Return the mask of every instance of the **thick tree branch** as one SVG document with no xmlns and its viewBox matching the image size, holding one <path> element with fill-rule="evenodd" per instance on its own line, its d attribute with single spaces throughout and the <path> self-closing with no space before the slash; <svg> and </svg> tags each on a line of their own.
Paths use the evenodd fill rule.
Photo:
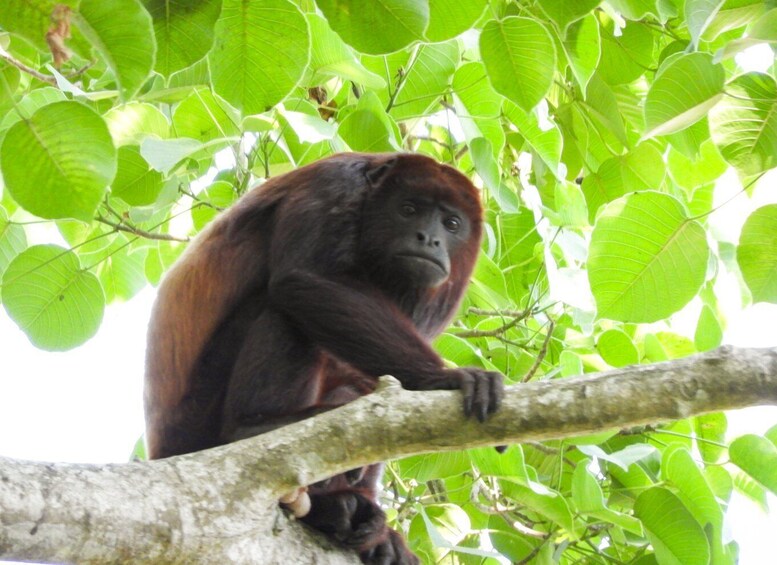
<svg viewBox="0 0 777 565">
<path fill-rule="evenodd" d="M 698 414 L 758 405 L 777 404 L 777 349 L 724 349 L 669 363 L 633 367 L 592 376 L 522 384 L 510 388 L 501 411 L 484 424 L 462 420 L 460 394 L 446 391 L 407 392 L 393 381 L 378 392 L 341 408 L 267 434 L 216 449 L 160 461 L 105 466 L 32 463 L 0 458 L 0 557 L 83 563 L 130 562 L 246 562 L 260 555 L 265 563 L 356 563 L 354 557 L 309 534 L 278 511 L 277 497 L 299 485 L 308 484 L 348 469 L 376 461 L 425 452 L 557 438 L 678 419 Z"/>
</svg>

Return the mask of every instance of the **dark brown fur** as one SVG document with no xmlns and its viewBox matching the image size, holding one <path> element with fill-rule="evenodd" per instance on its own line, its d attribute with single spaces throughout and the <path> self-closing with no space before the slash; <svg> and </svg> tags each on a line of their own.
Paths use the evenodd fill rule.
<svg viewBox="0 0 777 565">
<path fill-rule="evenodd" d="M 502 392 L 501 375 L 474 369 L 447 369 L 428 343 L 450 323 L 465 290 L 480 247 L 482 214 L 477 191 L 460 172 L 422 156 L 407 154 L 340 154 L 271 180 L 246 194 L 197 237 L 163 280 L 152 315 L 148 337 L 145 401 L 149 457 L 158 458 L 200 450 L 253 435 L 343 404 L 374 390 L 378 375 L 393 374 L 409 389 L 463 389 L 466 412 L 483 418 L 498 407 Z M 381 466 L 373 466 L 311 486 L 312 511 L 304 520 L 360 551 L 365 562 L 409 564 L 416 561 L 397 534 L 386 527 L 384 515 L 375 502 Z M 422 198 L 433 203 L 434 210 L 452 207 L 465 217 L 466 230 L 460 235 L 444 233 L 443 242 L 451 266 L 442 283 L 429 287 L 419 283 L 411 268 L 397 269 L 390 250 L 397 240 L 408 237 L 392 218 L 390 209 L 399 198 Z"/>
</svg>

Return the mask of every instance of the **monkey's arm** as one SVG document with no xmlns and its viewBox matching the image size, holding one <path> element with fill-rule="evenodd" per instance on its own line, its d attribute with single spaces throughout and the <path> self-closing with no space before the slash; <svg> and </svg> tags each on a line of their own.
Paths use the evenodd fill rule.
<svg viewBox="0 0 777 565">
<path fill-rule="evenodd" d="M 347 284 L 301 270 L 292 270 L 270 281 L 270 302 L 272 307 L 287 316 L 297 328 L 316 344 L 368 374 L 375 376 L 390 374 L 399 379 L 406 388 L 413 390 L 462 389 L 466 416 L 474 413 L 481 420 L 498 408 L 503 390 L 501 375 L 479 369 L 445 369 L 440 358 L 417 332 L 410 320 L 383 296 L 366 285 L 351 281 Z"/>
</svg>

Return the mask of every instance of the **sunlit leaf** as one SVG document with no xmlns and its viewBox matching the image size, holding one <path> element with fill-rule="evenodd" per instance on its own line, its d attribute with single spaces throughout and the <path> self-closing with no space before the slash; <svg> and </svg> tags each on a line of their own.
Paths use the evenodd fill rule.
<svg viewBox="0 0 777 565">
<path fill-rule="evenodd" d="M 639 495 L 634 505 L 634 512 L 643 524 L 656 554 L 658 561 L 661 565 L 708 565 L 710 557 L 710 548 L 703 529 L 676 495 L 664 488 L 654 487 Z"/>
<path fill-rule="evenodd" d="M 421 39 L 429 21 L 429 3 L 412 0 L 372 0 L 368 7 L 359 0 L 317 0 L 317 6 L 323 13 L 332 29 L 340 35 L 344 41 L 360 52 L 374 55 L 390 53 L 406 47 L 413 41 Z"/>
<path fill-rule="evenodd" d="M 0 164 L 6 185 L 14 199 L 26 210 L 43 218 L 62 218 L 69 217 L 89 221 L 116 173 L 116 151 L 105 123 L 100 115 L 90 108 L 78 102 L 62 100 L 36 110 L 30 119 L 18 122 L 7 131 L 0 152 Z"/>
<path fill-rule="evenodd" d="M 105 300 L 101 286 L 95 275 L 82 269 L 77 256 L 70 251 L 54 245 L 39 245 L 30 248 L 19 255 L 10 263 L 3 276 L 2 294 L 3 304 L 9 316 L 28 337 L 35 346 L 45 350 L 64 351 L 80 345 L 95 334 L 102 320 Z"/>
<path fill-rule="evenodd" d="M 191 65 L 205 56 L 213 43 L 215 23 L 221 11 L 221 0 L 199 0 L 194 2 L 181 0 L 141 0 L 152 17 L 157 46 L 155 70 L 166 76 Z"/>
<path fill-rule="evenodd" d="M 108 2 L 101 0 L 80 0 L 77 13 L 73 14 L 73 20 L 83 34 L 100 54 L 114 74 L 122 99 L 127 100 L 137 92 L 149 76 L 154 65 L 156 50 L 156 42 L 153 31 L 151 17 L 138 0 L 115 0 Z"/>
<path fill-rule="evenodd" d="M 297 6 L 289 0 L 261 0 L 249 3 L 238 0 L 224 0 L 221 16 L 217 22 L 214 45 L 209 54 L 214 90 L 231 104 L 249 114 L 264 112 L 287 96 L 301 79 L 309 59 L 309 36 L 307 20 Z"/>
<path fill-rule="evenodd" d="M 713 63 L 710 55 L 702 53 L 692 53 L 671 57 L 663 64 L 647 95 L 645 103 L 645 138 L 669 134 L 684 129 L 706 116 L 709 111 L 722 97 L 725 74 L 722 66 Z"/>
<path fill-rule="evenodd" d="M 755 302 L 759 301 L 777 303 L 777 204 L 771 204 L 760 208 L 751 214 L 743 226 L 739 245 L 737 249 L 737 261 Z"/>
<path fill-rule="evenodd" d="M 631 322 L 652 322 L 665 318 L 682 308 L 700 289 L 705 277 L 709 252 L 704 230 L 698 222 L 691 220 L 680 202 L 667 194 L 648 191 L 627 195 L 609 204 L 598 218 L 592 235 L 588 263 L 590 284 L 597 304 L 599 317 Z"/>
<path fill-rule="evenodd" d="M 522 17 L 511 16 L 500 21 L 492 20 L 487 23 L 480 36 L 480 52 L 490 80 L 496 91 L 513 101 L 526 111 L 532 110 L 547 93 L 552 83 L 555 66 L 555 45 L 547 29 L 538 21 Z"/>
<path fill-rule="evenodd" d="M 748 434 L 735 439 L 729 447 L 729 455 L 732 461 L 749 475 L 773 493 L 777 495 L 777 447 L 767 439 L 753 434 Z"/>
<path fill-rule="evenodd" d="M 710 112 L 710 127 L 713 140 L 726 160 L 744 175 L 755 175 L 777 166 L 777 84 L 771 76 L 758 73 L 748 73 L 738 77 L 726 86 L 726 95 Z"/>
</svg>

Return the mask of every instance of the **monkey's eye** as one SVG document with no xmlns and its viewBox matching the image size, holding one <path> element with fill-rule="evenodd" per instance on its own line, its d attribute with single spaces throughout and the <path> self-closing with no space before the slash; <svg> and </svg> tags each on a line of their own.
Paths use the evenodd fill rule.
<svg viewBox="0 0 777 565">
<path fill-rule="evenodd" d="M 408 217 L 414 215 L 416 212 L 416 207 L 413 205 L 409 203 L 405 203 L 401 206 L 400 211 L 403 216 Z"/>
<path fill-rule="evenodd" d="M 443 224 L 447 230 L 453 233 L 457 232 L 461 227 L 461 220 L 456 216 L 450 216 L 444 220 Z"/>
</svg>

